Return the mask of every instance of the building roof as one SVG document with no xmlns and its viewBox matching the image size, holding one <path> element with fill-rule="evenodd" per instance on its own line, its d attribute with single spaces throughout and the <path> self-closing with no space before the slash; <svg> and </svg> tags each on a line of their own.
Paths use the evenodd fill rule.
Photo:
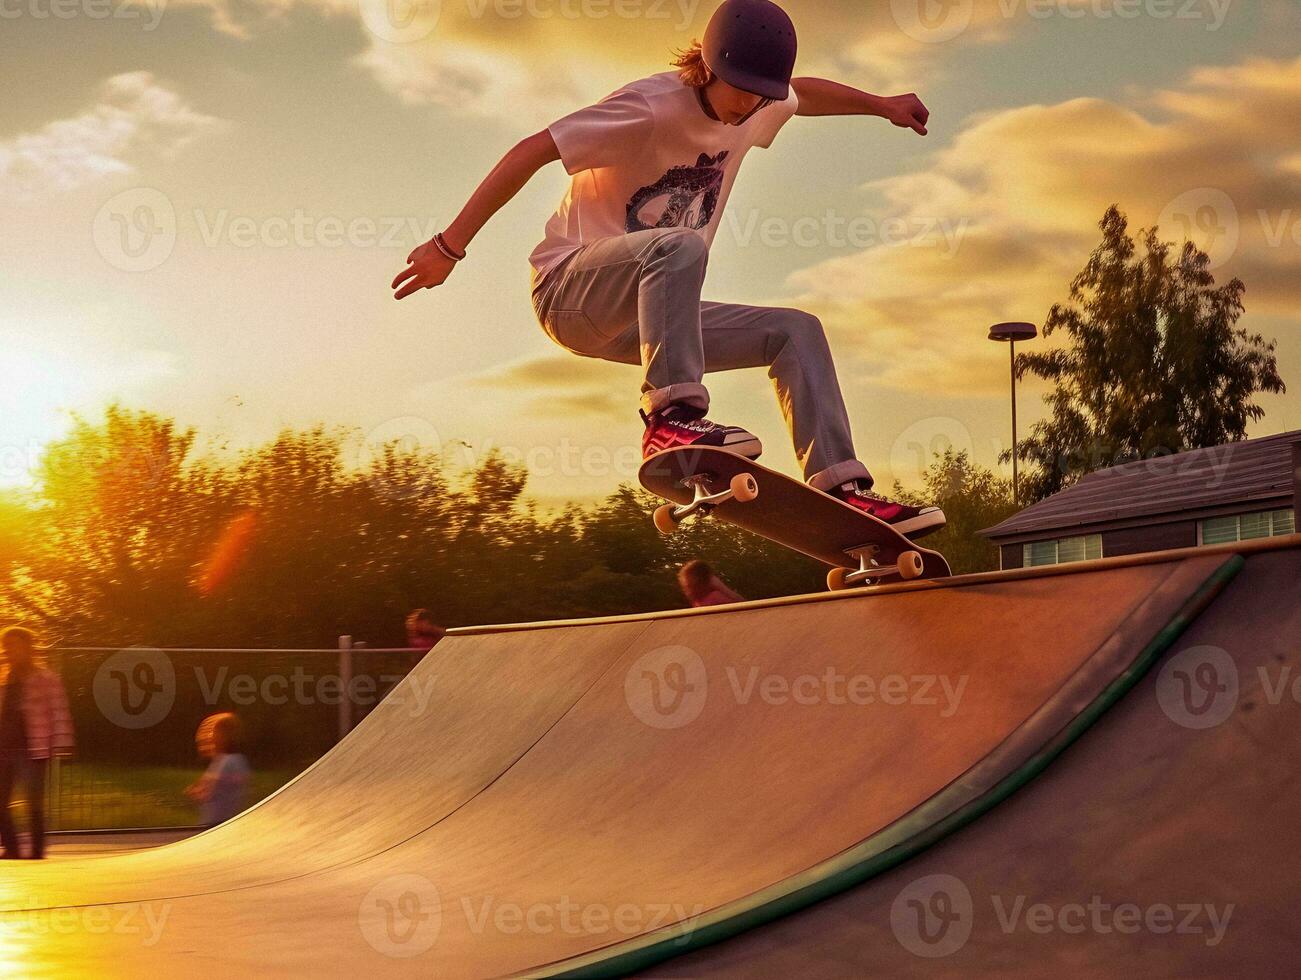
<svg viewBox="0 0 1301 980">
<path fill-rule="evenodd" d="M 978 533 L 996 539 L 1043 531 L 1073 530 L 1088 525 L 1128 521 L 1157 515 L 1183 513 L 1227 505 L 1275 500 L 1293 495 L 1292 444 L 1301 441 L 1301 429 L 1285 433 L 1118 465 L 1091 473 L 1072 486 L 1026 508 L 996 526 Z"/>
</svg>

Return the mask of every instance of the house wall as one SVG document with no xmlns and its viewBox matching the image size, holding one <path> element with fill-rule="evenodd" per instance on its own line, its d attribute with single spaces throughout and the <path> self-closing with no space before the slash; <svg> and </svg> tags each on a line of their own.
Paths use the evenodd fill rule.
<svg viewBox="0 0 1301 980">
<path fill-rule="evenodd" d="M 1120 528 L 1104 532 L 1102 536 L 1103 556 L 1110 557 L 1197 546 L 1197 521 L 1191 520 L 1178 522 Z"/>
<path fill-rule="evenodd" d="M 1197 546 L 1197 520 L 1187 520 L 1175 522 L 1117 528 L 1102 532 L 1102 557 L 1112 557 Z M 1023 564 L 1023 547 L 1026 541 L 1020 542 L 1000 545 L 1001 569 L 1021 568 Z M 1034 540 L 1050 540 L 1060 537 L 1070 537 L 1079 534 L 1078 530 L 1072 532 L 1045 532 L 1042 537 Z"/>
</svg>

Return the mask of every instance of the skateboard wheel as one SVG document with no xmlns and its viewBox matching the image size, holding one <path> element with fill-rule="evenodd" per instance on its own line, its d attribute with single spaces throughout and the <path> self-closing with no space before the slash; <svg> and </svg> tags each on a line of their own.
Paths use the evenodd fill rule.
<svg viewBox="0 0 1301 980">
<path fill-rule="evenodd" d="M 920 577 L 924 571 L 924 563 L 920 554 L 915 551 L 908 551 L 900 554 L 897 561 L 897 565 L 901 579 L 908 580 Z"/>
<path fill-rule="evenodd" d="M 851 570 L 843 567 L 835 567 L 827 574 L 827 586 L 829 591 L 840 591 L 847 588 L 846 577 Z"/>
<path fill-rule="evenodd" d="M 742 503 L 751 501 L 757 498 L 759 491 L 756 479 L 750 473 L 740 473 L 731 478 L 730 489 L 735 500 Z"/>
<path fill-rule="evenodd" d="M 675 515 L 675 504 L 666 504 L 656 508 L 653 514 L 653 522 L 658 531 L 663 534 L 673 533 L 678 528 L 678 521 Z"/>
</svg>

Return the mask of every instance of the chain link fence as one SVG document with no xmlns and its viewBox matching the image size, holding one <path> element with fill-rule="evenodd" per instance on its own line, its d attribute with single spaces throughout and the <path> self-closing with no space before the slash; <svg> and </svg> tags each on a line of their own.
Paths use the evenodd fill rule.
<svg viewBox="0 0 1301 980">
<path fill-rule="evenodd" d="M 202 719 L 216 712 L 234 712 L 241 722 L 241 750 L 254 770 L 247 802 L 251 804 L 283 785 L 325 753 L 360 720 L 413 668 L 426 651 L 407 649 L 370 649 L 342 636 L 336 649 L 108 648 L 67 646 L 47 651 L 48 665 L 60 675 L 67 691 L 77 742 L 73 757 L 52 762 L 46 802 L 48 830 L 62 832 L 196 827 L 200 815 L 184 791 L 207 767 L 196 748 L 195 736 Z"/>
</svg>

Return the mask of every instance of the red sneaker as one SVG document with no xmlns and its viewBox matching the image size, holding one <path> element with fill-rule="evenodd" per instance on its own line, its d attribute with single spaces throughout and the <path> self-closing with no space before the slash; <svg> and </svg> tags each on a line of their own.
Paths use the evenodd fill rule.
<svg viewBox="0 0 1301 980">
<path fill-rule="evenodd" d="M 933 506 L 920 508 L 895 501 L 875 493 L 858 481 L 846 483 L 827 492 L 847 504 L 861 510 L 890 525 L 902 534 L 913 540 L 941 529 L 947 522 L 941 509 Z"/>
<path fill-rule="evenodd" d="M 674 405 L 651 415 L 641 414 L 646 426 L 642 441 L 643 459 L 665 450 L 686 446 L 706 446 L 722 449 L 754 460 L 763 452 L 759 438 L 741 427 L 721 425 L 703 417 L 704 411 L 681 405 Z"/>
</svg>

